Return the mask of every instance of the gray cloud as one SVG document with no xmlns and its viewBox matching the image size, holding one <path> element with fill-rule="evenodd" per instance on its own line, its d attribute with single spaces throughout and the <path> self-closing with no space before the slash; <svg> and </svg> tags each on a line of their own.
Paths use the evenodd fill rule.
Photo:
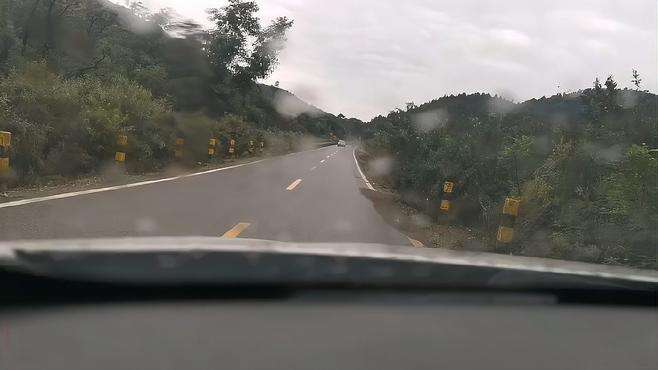
<svg viewBox="0 0 658 370">
<path fill-rule="evenodd" d="M 519 100 L 589 87 L 595 76 L 615 75 L 621 86 L 630 86 L 631 68 L 639 69 L 646 88 L 655 91 L 657 78 L 656 1 L 652 0 L 619 1 L 613 0 L 561 0 L 536 2 L 524 0 L 489 1 L 411 0 L 402 2 L 393 0 L 265 0 L 260 2 L 264 19 L 284 14 L 295 19 L 295 26 L 289 37 L 289 43 L 282 55 L 280 67 L 267 82 L 280 81 L 281 86 L 295 93 L 310 103 L 328 111 L 368 119 L 413 100 L 418 104 L 449 93 L 510 91 Z M 219 0 L 145 0 L 145 4 L 157 7 L 169 6 L 185 16 L 204 21 L 204 9 L 223 5 Z"/>
</svg>

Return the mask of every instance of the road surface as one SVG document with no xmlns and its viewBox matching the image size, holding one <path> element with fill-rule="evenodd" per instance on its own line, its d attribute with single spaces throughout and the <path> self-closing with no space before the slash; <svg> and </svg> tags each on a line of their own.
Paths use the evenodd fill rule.
<svg viewBox="0 0 658 370">
<path fill-rule="evenodd" d="M 408 239 L 386 223 L 360 189 L 369 186 L 359 172 L 353 154 L 353 148 L 332 146 L 264 160 L 234 168 L 136 186 L 84 194 L 66 194 L 63 198 L 34 200 L 0 204 L 0 240 L 84 238 L 143 236 L 214 236 L 250 238 L 298 242 L 358 242 L 409 245 Z"/>
</svg>

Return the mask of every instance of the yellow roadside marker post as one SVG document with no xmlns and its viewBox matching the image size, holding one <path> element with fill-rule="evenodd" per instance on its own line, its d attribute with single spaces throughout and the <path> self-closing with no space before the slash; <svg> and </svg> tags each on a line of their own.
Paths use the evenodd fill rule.
<svg viewBox="0 0 658 370">
<path fill-rule="evenodd" d="M 115 155 L 115 161 L 119 164 L 121 164 L 125 163 L 126 158 L 126 154 L 123 152 L 116 152 Z"/>
<path fill-rule="evenodd" d="M 451 203 L 449 200 L 445 200 L 445 199 L 441 201 L 440 206 L 441 211 L 448 212 L 450 211 L 451 207 Z"/>
<path fill-rule="evenodd" d="M 208 153 L 209 159 L 211 159 L 215 156 L 216 152 L 216 148 L 218 140 L 214 138 L 212 138 L 209 140 L 208 147 Z"/>
<path fill-rule="evenodd" d="M 11 141 L 12 133 L 4 131 L 0 131 L 0 175 L 7 173 L 10 169 L 10 165 L 9 152 L 11 145 Z"/>
<path fill-rule="evenodd" d="M 445 213 L 449 213 L 452 207 L 452 202 L 451 202 L 454 190 L 455 184 L 449 181 L 445 181 L 443 185 L 443 198 L 440 205 L 440 210 Z"/>
<path fill-rule="evenodd" d="M 117 136 L 117 144 L 122 147 L 123 147 L 127 146 L 128 142 L 128 138 L 127 135 L 121 134 Z"/>
<path fill-rule="evenodd" d="M 260 141 L 260 153 L 262 154 L 264 151 L 265 144 L 264 141 Z"/>
<path fill-rule="evenodd" d="M 236 145 L 236 141 L 234 139 L 230 139 L 229 144 L 229 149 L 228 149 L 230 157 L 235 158 L 236 148 L 235 150 Z"/>
<path fill-rule="evenodd" d="M 175 143 L 174 154 L 175 158 L 179 160 L 182 159 L 183 155 L 183 149 L 185 142 L 186 141 L 182 138 L 176 138 Z"/>
<path fill-rule="evenodd" d="M 249 150 L 250 154 L 253 154 L 255 150 L 254 146 L 254 142 L 255 141 L 251 140 L 249 142 Z"/>
<path fill-rule="evenodd" d="M 118 149 L 115 154 L 115 161 L 119 167 L 120 166 L 125 165 L 126 157 L 126 148 L 128 144 L 128 139 L 127 135 L 123 134 L 119 134 L 117 137 L 117 143 Z"/>
<path fill-rule="evenodd" d="M 519 213 L 519 210 L 521 202 L 520 198 L 508 197 L 505 201 L 502 212 L 503 214 L 500 225 L 497 232 L 497 241 L 501 243 L 509 243 L 513 241 L 515 232 L 514 230 L 514 226 Z"/>
</svg>

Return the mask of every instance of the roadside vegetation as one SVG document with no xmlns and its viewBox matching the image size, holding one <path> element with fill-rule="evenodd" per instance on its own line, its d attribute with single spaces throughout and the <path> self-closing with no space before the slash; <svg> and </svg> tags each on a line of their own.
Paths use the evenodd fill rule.
<svg viewBox="0 0 658 370">
<path fill-rule="evenodd" d="M 486 250 L 509 254 L 558 258 L 600 263 L 629 265 L 657 269 L 658 225 L 658 162 L 654 148 L 658 148 L 658 96 L 642 91 L 640 75 L 633 70 L 633 89 L 620 89 L 611 75 L 602 85 L 597 78 L 592 88 L 519 103 L 486 94 L 447 96 L 419 106 L 409 103 L 406 110 L 398 110 L 371 120 L 366 136 L 366 148 L 370 157 L 370 172 L 397 191 L 404 202 L 415 207 L 440 224 L 459 226 L 478 236 L 479 243 L 456 243 L 452 248 Z M 511 244 L 496 241 L 497 230 L 502 221 L 503 202 L 507 196 L 521 199 L 520 214 L 514 225 L 515 235 Z M 440 211 L 440 202 L 444 197 L 442 184 L 447 181 L 455 182 L 455 194 L 449 212 Z"/>
<path fill-rule="evenodd" d="M 103 0 L 0 0 L 0 130 L 14 134 L 10 150 L 11 172 L 4 175 L 4 186 L 37 183 L 49 176 L 71 177 L 95 173 L 113 164 L 119 135 L 127 136 L 128 144 L 119 149 L 126 153 L 126 170 L 133 172 L 159 170 L 175 161 L 188 165 L 222 160 L 228 156 L 229 140 L 236 140 L 235 156 L 252 155 L 264 143 L 266 153 L 288 152 L 306 135 L 327 138 L 331 133 L 341 137 L 348 134 L 346 127 L 355 125 L 343 117 L 337 117 L 305 104 L 286 91 L 258 83 L 273 72 L 293 21 L 281 16 L 265 27 L 258 19 L 258 5 L 254 1 L 230 0 L 225 7 L 208 11 L 214 27 L 206 29 L 193 22 L 179 18 L 169 10 L 151 11 L 135 0 L 125 7 Z M 176 138 L 184 139 L 183 158 L 175 158 Z M 210 138 L 218 139 L 216 155 L 209 157 L 207 144 Z M 250 151 L 250 141 L 258 148 Z"/>
<path fill-rule="evenodd" d="M 263 26 L 258 17 L 258 6 L 255 1 L 229 0 L 224 7 L 208 11 L 213 27 L 206 29 L 167 10 L 151 11 L 135 0 L 122 7 L 105 0 L 0 0 L 0 131 L 12 132 L 12 144 L 8 153 L 12 169 L 1 176 L 2 187 L 38 183 L 51 176 L 73 177 L 99 173 L 114 162 L 119 136 L 127 136 L 125 170 L 135 173 L 160 170 L 174 163 L 186 166 L 223 161 L 228 155 L 229 141 L 236 140 L 235 157 L 256 155 L 249 142 L 265 143 L 264 154 L 289 152 L 306 134 L 321 138 L 360 138 L 365 144 L 371 173 L 396 192 L 405 203 L 424 213 L 431 222 L 422 227 L 462 228 L 467 231 L 448 247 L 653 268 L 657 268 L 658 224 L 658 96 L 642 90 L 642 80 L 635 70 L 630 78 L 632 88 L 620 89 L 612 76 L 588 89 L 516 103 L 502 97 L 485 94 L 446 96 L 418 106 L 412 104 L 366 123 L 339 115 L 333 116 L 303 102 L 284 90 L 259 83 L 274 71 L 293 21 L 282 16 Z M 514 225 L 515 233 L 512 243 L 498 243 L 495 233 L 502 221 L 501 212 L 506 196 L 521 199 L 521 212 Z M 449 212 L 438 210 L 446 180 L 456 184 Z M 216 155 L 208 155 L 208 140 L 218 139 Z M 183 156 L 175 157 L 177 139 L 183 139 Z"/>
</svg>

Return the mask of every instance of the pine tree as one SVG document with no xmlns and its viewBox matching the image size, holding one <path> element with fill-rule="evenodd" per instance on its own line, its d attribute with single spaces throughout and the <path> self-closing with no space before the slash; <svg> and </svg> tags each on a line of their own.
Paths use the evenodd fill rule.
<svg viewBox="0 0 658 370">
<path fill-rule="evenodd" d="M 633 69 L 632 72 L 633 79 L 631 81 L 638 91 L 640 90 L 640 87 L 642 80 L 637 70 Z"/>
<path fill-rule="evenodd" d="M 617 93 L 617 87 L 618 85 L 613 76 L 609 75 L 605 81 L 606 93 L 605 111 L 614 111 L 618 108 Z"/>
</svg>

